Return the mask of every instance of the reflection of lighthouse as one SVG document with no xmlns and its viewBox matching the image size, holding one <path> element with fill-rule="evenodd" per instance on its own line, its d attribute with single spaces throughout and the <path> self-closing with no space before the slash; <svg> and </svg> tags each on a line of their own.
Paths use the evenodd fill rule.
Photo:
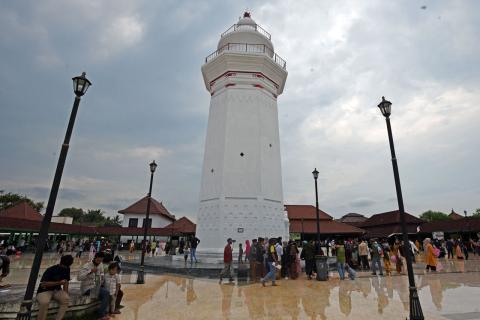
<svg viewBox="0 0 480 320">
<path fill-rule="evenodd" d="M 248 12 L 238 22 L 221 35 L 217 50 L 206 58 L 202 71 L 206 87 L 211 95 L 211 99 L 204 159 L 197 226 L 197 236 L 201 241 L 198 253 L 212 254 L 212 258 L 223 252 L 223 248 L 227 238 L 231 237 L 241 243 L 257 237 L 288 237 L 288 225 L 284 211 L 283 202 L 277 103 L 277 98 L 283 91 L 287 75 L 285 61 L 274 53 L 270 35 L 253 21 Z"/>
</svg>

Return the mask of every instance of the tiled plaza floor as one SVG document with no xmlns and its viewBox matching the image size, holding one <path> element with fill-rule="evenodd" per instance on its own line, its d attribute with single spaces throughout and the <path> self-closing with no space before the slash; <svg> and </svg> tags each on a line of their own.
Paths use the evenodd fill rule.
<svg viewBox="0 0 480 320">
<path fill-rule="evenodd" d="M 280 280 L 277 287 L 262 287 L 259 283 L 237 285 L 219 284 L 216 279 L 197 279 L 171 275 L 147 275 L 147 283 L 143 285 L 135 285 L 136 273 L 122 275 L 123 289 L 125 293 L 122 315 L 116 316 L 115 320 L 182 319 L 313 319 L 404 319 L 408 316 L 408 280 L 405 275 L 386 277 L 372 277 L 369 272 L 359 272 L 359 277 L 353 281 L 348 280 L 340 281 L 336 272 L 331 272 L 332 277 L 328 282 L 308 281 L 303 274 L 298 280 Z M 415 267 L 416 281 L 422 306 L 426 319 L 438 319 L 457 320 L 480 319 L 480 258 L 472 256 L 469 261 L 448 260 L 442 259 L 443 271 L 426 275 L 421 257 Z M 34 255 L 27 255 L 20 258 L 12 259 L 12 271 L 6 281 L 14 285 L 11 292 L 0 293 L 0 298 L 5 294 L 10 294 L 17 289 L 22 297 L 21 286 L 26 283 Z M 42 273 L 45 267 L 58 263 L 58 256 L 54 254 L 47 254 L 42 264 Z M 72 285 L 77 285 L 76 274 L 80 265 L 88 259 L 88 254 L 82 260 L 76 260 L 72 268 Z M 135 261 L 134 256 L 125 255 L 126 260 Z M 163 257 L 147 258 L 150 263 Z"/>
<path fill-rule="evenodd" d="M 163 276 L 149 275 L 146 285 L 124 285 L 125 297 L 121 316 L 115 316 L 116 320 L 151 319 L 357 319 L 405 319 L 408 314 L 408 282 L 406 276 L 360 278 L 353 281 L 333 279 L 327 282 L 309 281 L 304 278 L 293 280 L 281 280 L 278 287 L 262 287 L 259 283 L 241 286 L 225 284 L 219 285 L 215 280 L 191 279 L 175 276 Z M 426 319 L 480 319 L 480 272 L 468 273 L 443 273 L 416 276 L 421 302 Z"/>
</svg>

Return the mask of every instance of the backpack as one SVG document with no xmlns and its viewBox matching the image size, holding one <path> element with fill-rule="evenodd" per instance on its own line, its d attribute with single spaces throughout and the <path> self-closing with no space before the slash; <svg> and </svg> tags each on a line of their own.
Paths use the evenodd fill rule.
<svg viewBox="0 0 480 320">
<path fill-rule="evenodd" d="M 383 256 L 383 250 L 381 246 L 377 245 L 378 254 L 381 256 Z"/>
</svg>

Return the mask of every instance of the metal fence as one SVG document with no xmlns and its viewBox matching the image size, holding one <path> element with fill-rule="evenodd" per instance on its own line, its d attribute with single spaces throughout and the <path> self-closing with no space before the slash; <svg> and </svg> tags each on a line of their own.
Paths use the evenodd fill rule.
<svg viewBox="0 0 480 320">
<path fill-rule="evenodd" d="M 221 38 L 228 34 L 235 31 L 240 30 L 251 30 L 259 32 L 261 34 L 270 40 L 271 40 L 271 35 L 265 30 L 258 25 L 257 24 L 253 25 L 248 25 L 244 24 L 238 25 L 240 24 L 234 24 L 224 32 L 221 34 Z"/>
<path fill-rule="evenodd" d="M 211 54 L 205 58 L 205 63 L 207 63 L 215 58 L 224 52 L 232 52 L 261 54 L 265 54 L 271 58 L 279 65 L 284 69 L 286 69 L 286 61 L 276 54 L 272 49 L 265 45 L 261 44 L 236 43 L 228 43 Z"/>
</svg>

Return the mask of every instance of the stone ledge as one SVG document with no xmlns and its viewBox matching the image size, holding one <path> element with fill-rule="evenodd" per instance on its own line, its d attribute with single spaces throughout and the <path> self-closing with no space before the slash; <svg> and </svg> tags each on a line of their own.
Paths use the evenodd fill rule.
<svg viewBox="0 0 480 320">
<path fill-rule="evenodd" d="M 78 286 L 69 289 L 70 301 L 69 307 L 64 319 L 74 319 L 78 317 L 94 313 L 98 309 L 100 302 L 96 299 L 81 295 Z M 18 311 L 19 311 L 25 290 L 25 286 L 18 285 L 14 285 L 7 291 L 0 292 L 0 320 L 15 319 Z M 48 313 L 50 319 L 52 315 L 55 315 L 58 309 L 58 305 L 56 301 L 52 300 L 50 303 Z M 32 319 L 35 319 L 38 311 L 38 303 L 34 300 L 32 316 Z"/>
</svg>

